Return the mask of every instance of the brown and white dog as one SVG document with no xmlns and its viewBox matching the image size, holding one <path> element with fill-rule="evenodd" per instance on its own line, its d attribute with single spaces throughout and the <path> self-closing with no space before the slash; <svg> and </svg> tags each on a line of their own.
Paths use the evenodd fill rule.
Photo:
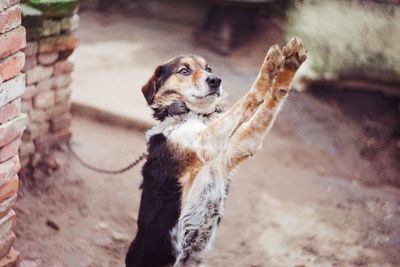
<svg viewBox="0 0 400 267">
<path fill-rule="evenodd" d="M 248 93 L 224 113 L 221 108 L 223 95 L 221 80 L 216 76 L 203 58 L 191 55 L 177 57 L 158 67 L 148 82 L 142 89 L 144 96 L 160 123 L 147 132 L 148 148 L 148 157 L 142 171 L 143 176 L 142 193 L 138 221 L 138 232 L 127 253 L 126 266 L 130 267 L 137 266 L 198 266 L 201 261 L 201 253 L 210 247 L 223 212 L 225 199 L 232 174 L 241 162 L 253 156 L 261 146 L 264 138 L 270 129 L 287 95 L 296 72 L 307 56 L 300 38 L 292 38 L 282 51 L 276 44 L 269 49 L 257 78 Z"/>
</svg>

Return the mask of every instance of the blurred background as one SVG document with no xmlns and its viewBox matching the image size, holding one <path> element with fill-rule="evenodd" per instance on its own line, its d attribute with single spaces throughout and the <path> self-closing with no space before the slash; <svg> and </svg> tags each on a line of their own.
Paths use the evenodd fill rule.
<svg viewBox="0 0 400 267">
<path fill-rule="evenodd" d="M 301 37 L 308 51 L 308 59 L 299 71 L 291 92 L 274 126 L 258 155 L 244 164 L 235 176 L 223 219 L 211 252 L 204 255 L 207 266 L 297 266 L 398 266 L 400 261 L 400 128 L 399 117 L 400 78 L 400 2 L 396 0 L 299 1 L 291 0 L 210 0 L 206 1 L 178 0 L 86 0 L 79 3 L 79 11 L 63 34 L 78 36 L 79 44 L 70 40 L 63 53 L 58 52 L 58 61 L 69 56 L 75 67 L 64 72 L 71 74 L 70 93 L 72 124 L 63 122 L 72 131 L 72 142 L 78 153 L 92 164 L 112 169 L 125 166 L 147 149 L 143 131 L 156 123 L 141 93 L 141 87 L 151 76 L 156 66 L 177 55 L 191 53 L 205 57 L 216 74 L 220 76 L 229 101 L 233 103 L 249 90 L 269 47 L 274 44 L 282 46 L 292 35 Z M 140 196 L 140 167 L 121 175 L 102 175 L 87 170 L 72 158 L 66 149 L 61 145 L 54 148 L 37 164 L 33 164 L 31 155 L 21 178 L 20 200 L 16 203 L 17 221 L 15 248 L 20 252 L 20 266 L 122 266 L 127 248 L 136 231 L 136 219 Z M 37 39 L 56 34 L 41 22 L 41 31 L 36 35 L 30 19 L 33 11 L 24 9 L 22 22 L 27 30 L 28 45 Z M 34 0 L 24 4 L 35 9 Z"/>
</svg>

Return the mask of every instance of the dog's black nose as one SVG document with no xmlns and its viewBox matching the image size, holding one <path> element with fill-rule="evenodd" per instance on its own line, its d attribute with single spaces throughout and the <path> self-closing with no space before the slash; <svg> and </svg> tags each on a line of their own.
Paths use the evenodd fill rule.
<svg viewBox="0 0 400 267">
<path fill-rule="evenodd" d="M 216 89 L 220 86 L 221 82 L 221 79 L 214 75 L 213 75 L 206 77 L 206 81 L 211 88 Z"/>
</svg>

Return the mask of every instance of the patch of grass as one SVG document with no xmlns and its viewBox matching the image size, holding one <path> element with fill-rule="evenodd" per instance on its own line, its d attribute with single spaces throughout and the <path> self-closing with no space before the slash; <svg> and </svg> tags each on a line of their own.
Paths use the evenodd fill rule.
<svg viewBox="0 0 400 267">
<path fill-rule="evenodd" d="M 308 50 L 309 57 L 303 70 L 302 75 L 312 79 L 335 79 L 348 77 L 357 78 L 366 78 L 388 82 L 400 82 L 400 11 L 398 7 L 368 4 L 363 5 L 349 1 L 313 1 L 309 0 L 293 6 L 288 13 L 287 37 L 297 35 L 303 39 Z"/>
</svg>

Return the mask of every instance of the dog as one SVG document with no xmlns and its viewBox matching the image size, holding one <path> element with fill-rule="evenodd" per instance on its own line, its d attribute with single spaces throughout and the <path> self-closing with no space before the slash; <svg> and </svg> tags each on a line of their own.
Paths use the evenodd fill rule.
<svg viewBox="0 0 400 267">
<path fill-rule="evenodd" d="M 221 85 L 221 80 L 202 57 L 191 55 L 179 56 L 156 68 L 152 76 L 142 89 L 145 98 L 159 124 L 147 131 L 148 156 L 142 170 L 143 179 L 141 200 L 138 218 L 138 231 L 129 248 L 126 258 L 126 267 L 200 266 L 202 252 L 209 249 L 224 211 L 224 201 L 227 195 L 232 174 L 241 162 L 255 155 L 273 124 L 289 91 L 296 72 L 300 66 L 306 59 L 306 53 L 302 41 L 294 36 L 282 50 L 276 44 L 269 49 L 256 80 L 248 93 L 230 108 L 224 112 L 224 92 Z"/>
</svg>

